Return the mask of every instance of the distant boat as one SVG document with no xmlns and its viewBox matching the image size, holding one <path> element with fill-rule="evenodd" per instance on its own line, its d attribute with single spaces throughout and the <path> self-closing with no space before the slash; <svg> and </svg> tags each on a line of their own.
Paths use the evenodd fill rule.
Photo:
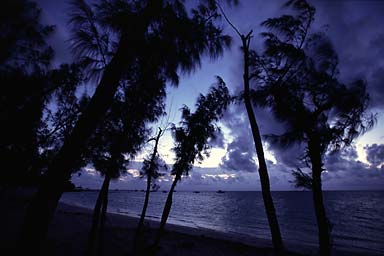
<svg viewBox="0 0 384 256">
<path fill-rule="evenodd" d="M 167 193 L 167 191 L 163 190 L 162 193 Z"/>
<path fill-rule="evenodd" d="M 200 193 L 200 191 L 193 191 L 193 193 Z"/>
<path fill-rule="evenodd" d="M 220 190 L 219 190 L 215 193 L 224 193 L 224 191 Z"/>
</svg>

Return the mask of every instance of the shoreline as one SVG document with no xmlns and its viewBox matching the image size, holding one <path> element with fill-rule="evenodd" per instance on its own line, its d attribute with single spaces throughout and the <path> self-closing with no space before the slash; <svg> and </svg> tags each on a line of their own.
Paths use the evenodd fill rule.
<svg viewBox="0 0 384 256">
<path fill-rule="evenodd" d="M 273 255 L 273 250 L 269 241 L 261 239 L 257 240 L 257 242 L 245 239 L 241 236 L 236 236 L 222 232 L 204 228 L 195 228 L 167 223 L 165 233 L 160 245 L 159 251 L 156 255 L 232 255 Z M 128 254 L 132 245 L 128 244 L 133 240 L 133 234 L 136 228 L 139 219 L 125 214 L 108 212 L 107 216 L 106 231 L 116 232 L 115 237 L 117 240 L 124 232 L 127 237 L 125 241 L 126 248 L 120 248 Z M 84 217 L 91 218 L 92 211 L 88 208 L 72 205 L 65 203 L 60 203 L 54 220 L 52 225 L 54 226 L 51 231 L 49 237 L 56 236 L 54 230 L 60 227 L 63 221 L 62 217 L 79 218 Z M 145 219 L 145 239 L 151 242 L 159 226 L 158 221 Z M 174 250 L 179 252 L 175 254 Z M 109 253 L 107 255 L 116 255 Z M 291 255 L 299 255 L 297 254 L 288 254 Z M 127 238 L 131 235 L 131 239 Z"/>
<path fill-rule="evenodd" d="M 258 246 L 245 244 L 241 239 L 227 234 L 207 229 L 186 227 L 167 223 L 163 238 L 155 256 L 176 255 L 191 256 L 214 255 L 261 255 L 273 255 L 273 248 L 266 246 Z M 47 237 L 43 248 L 42 255 L 59 256 L 84 256 L 92 218 L 92 209 L 81 207 L 60 202 L 56 210 L 55 215 L 50 225 Z M 0 202 L 4 208 L 0 213 L 0 255 L 15 255 L 16 242 L 19 235 L 27 206 L 33 193 L 21 190 L 19 191 L 9 191 L 0 195 Z M 138 222 L 138 218 L 116 213 L 108 212 L 104 236 L 104 255 L 132 255 L 132 243 Z M 147 247 L 151 245 L 160 222 L 152 220 L 146 220 L 144 242 Z M 137 255 L 147 255 L 143 251 Z"/>
<path fill-rule="evenodd" d="M 271 241 L 264 239 L 260 239 L 236 233 L 227 233 L 201 227 L 191 227 L 167 223 L 165 233 L 156 256 L 171 255 L 199 256 L 206 255 L 273 255 Z M 44 250 L 44 255 L 84 255 L 86 245 L 92 217 L 92 209 L 66 203 L 60 202 L 49 230 Z M 21 226 L 24 215 L 24 211 L 30 199 L 30 194 L 7 193 L 1 195 L 0 201 L 6 210 L 0 212 L 0 252 L 4 255 L 12 255 Z M 108 212 L 105 233 L 105 255 L 131 255 L 133 239 L 139 218 L 122 213 Z M 318 255 L 318 248 L 299 244 L 293 244 L 285 243 L 286 249 L 293 252 L 286 255 Z M 145 222 L 145 242 L 147 246 L 151 245 L 160 222 L 148 218 Z M 353 247 L 334 250 L 333 255 L 377 255 L 358 252 Z"/>
<path fill-rule="evenodd" d="M 234 255 L 274 255 L 271 241 L 266 239 L 256 238 L 238 233 L 227 233 L 206 228 L 200 227 L 198 228 L 167 223 L 165 230 L 165 236 L 160 245 L 160 251 L 155 255 L 171 255 L 172 248 L 181 248 L 182 253 L 177 255 Z M 106 228 L 112 231 L 128 229 L 130 232 L 134 232 L 138 222 L 139 218 L 122 213 L 114 212 L 108 212 Z M 285 246 L 288 251 L 286 255 L 318 255 L 318 248 L 311 246 L 300 244 L 285 243 Z M 92 209 L 66 203 L 60 203 L 57 210 L 62 213 L 76 215 L 86 215 L 90 218 L 92 213 Z M 152 240 L 159 226 L 160 222 L 152 219 L 145 219 L 146 239 Z M 369 254 L 359 252 L 352 250 L 347 250 L 333 249 L 333 255 L 348 256 L 364 256 Z M 206 254 L 206 251 L 217 250 L 223 250 L 221 243 L 230 244 L 230 250 L 227 249 L 218 254 Z M 198 253 L 194 252 L 194 246 L 202 242 L 209 243 L 203 246 L 203 252 Z M 173 243 L 168 240 L 174 240 Z"/>
</svg>

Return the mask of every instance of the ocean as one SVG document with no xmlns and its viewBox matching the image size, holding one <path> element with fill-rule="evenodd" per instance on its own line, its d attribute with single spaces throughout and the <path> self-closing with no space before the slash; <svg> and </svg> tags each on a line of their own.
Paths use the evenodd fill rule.
<svg viewBox="0 0 384 256">
<path fill-rule="evenodd" d="M 226 192 L 222 193 L 212 192 L 193 192 L 177 191 L 174 195 L 172 208 L 168 223 L 197 228 L 205 228 L 227 233 L 236 236 L 271 240 L 270 232 L 263 204 L 261 192 Z M 324 191 L 324 197 L 327 213 L 332 226 L 332 246 L 338 250 L 355 252 L 364 255 L 384 255 L 384 191 Z M 284 242 L 290 245 L 288 248 L 295 250 L 295 244 L 317 250 L 317 227 L 313 208 L 312 193 L 308 191 L 285 191 L 272 193 Z M 144 199 L 144 192 L 136 191 L 110 191 L 109 198 L 108 211 L 136 217 L 140 215 Z M 85 191 L 83 192 L 67 192 L 61 197 L 61 202 L 93 209 L 98 191 Z M 159 221 L 167 194 L 159 191 L 151 193 L 147 214 L 147 218 Z"/>
</svg>

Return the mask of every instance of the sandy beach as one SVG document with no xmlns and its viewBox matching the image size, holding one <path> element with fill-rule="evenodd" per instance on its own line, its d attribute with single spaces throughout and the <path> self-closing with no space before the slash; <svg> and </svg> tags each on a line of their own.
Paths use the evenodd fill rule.
<svg viewBox="0 0 384 256">
<path fill-rule="evenodd" d="M 270 241 L 261 239 L 252 239 L 236 234 L 224 233 L 202 228 L 194 228 L 167 224 L 165 234 L 156 254 L 160 256 L 171 255 L 195 256 L 210 255 L 273 255 Z M 48 237 L 43 250 L 44 255 L 84 255 L 91 223 L 92 213 L 91 209 L 60 203 L 57 209 L 49 230 Z M 1 193 L 0 201 L 2 206 L 0 213 L 0 249 L 1 255 L 14 255 L 14 250 L 24 215 L 25 210 L 30 199 L 30 193 L 21 190 Z M 138 222 L 138 218 L 108 212 L 104 241 L 104 255 L 132 255 L 133 238 Z M 159 224 L 155 221 L 149 220 L 145 222 L 145 243 L 147 247 L 151 246 Z M 287 255 L 317 255 L 317 248 L 307 248 L 302 245 L 285 244 L 288 249 L 297 253 L 287 253 Z M 365 255 L 350 251 L 334 251 L 333 255 Z M 143 250 L 137 255 L 148 255 L 147 250 Z"/>
<path fill-rule="evenodd" d="M 244 240 L 240 237 L 234 237 L 226 234 L 205 229 L 198 229 L 173 225 L 169 224 L 166 229 L 166 232 L 156 255 L 183 255 L 187 256 L 218 255 L 273 255 L 273 251 L 266 241 L 260 240 L 258 246 L 253 246 L 246 243 L 252 242 Z M 48 237 L 44 251 L 44 255 L 84 255 L 88 234 L 90 228 L 92 213 L 90 209 L 60 203 L 56 211 L 54 219 L 50 227 Z M 29 201 L 29 196 L 17 194 L 3 193 L 1 197 L 1 202 L 4 207 L 0 214 L 1 230 L 0 239 L 1 255 L 12 255 L 16 244 L 16 240 L 19 233 L 26 207 Z M 138 222 L 137 218 L 117 214 L 109 213 L 107 219 L 104 244 L 105 250 L 104 255 L 131 255 L 133 236 Z M 145 241 L 147 245 L 151 245 L 154 236 L 158 227 L 158 222 L 148 220 L 145 224 Z M 145 252 L 141 252 L 140 255 L 145 255 Z"/>
</svg>

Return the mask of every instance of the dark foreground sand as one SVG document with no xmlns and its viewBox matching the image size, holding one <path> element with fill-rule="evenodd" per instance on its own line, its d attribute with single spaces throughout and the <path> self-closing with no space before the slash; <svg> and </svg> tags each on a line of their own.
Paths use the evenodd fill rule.
<svg viewBox="0 0 384 256">
<path fill-rule="evenodd" d="M 197 229 L 167 224 L 166 231 L 160 246 L 155 255 L 189 256 L 220 255 L 224 256 L 235 255 L 273 255 L 270 241 L 250 239 L 246 237 L 236 236 L 205 229 Z M 65 256 L 78 255 L 84 255 L 92 214 L 91 210 L 79 207 L 64 204 L 60 204 L 55 214 L 54 220 L 51 224 L 43 255 L 61 255 Z M 29 196 L 22 193 L 1 193 L 0 198 L 1 209 L 0 214 L 0 255 L 14 255 L 14 249 L 16 245 L 16 239 L 20 230 L 25 209 L 29 201 Z M 105 255 L 132 255 L 132 240 L 139 219 L 122 215 L 109 213 L 107 219 L 104 243 Z M 145 240 L 147 245 L 151 245 L 159 223 L 148 220 L 145 224 Z M 288 255 L 317 255 L 317 249 L 293 245 L 287 247 L 301 254 L 286 253 Z M 353 253 L 337 252 L 334 255 L 358 255 Z M 137 255 L 147 255 L 146 251 L 142 251 Z"/>
<path fill-rule="evenodd" d="M 160 256 L 167 255 L 181 256 L 228 255 L 273 255 L 273 250 L 271 249 L 268 241 L 259 240 L 257 246 L 253 246 L 246 244 L 250 240 L 244 240 L 240 237 L 232 237 L 226 234 L 208 230 L 183 227 L 169 224 L 166 228 L 166 232 L 156 254 Z M 44 251 L 44 255 L 84 255 L 89 230 L 91 222 L 92 212 L 88 209 L 64 204 L 60 204 L 57 210 L 53 221 L 50 227 L 48 237 Z M 14 255 L 14 250 L 24 215 L 24 211 L 29 201 L 29 196 L 27 194 L 10 192 L 2 193 L 0 196 L 1 209 L 0 214 L 0 255 Z M 107 219 L 104 244 L 105 250 L 104 255 L 132 255 L 132 244 L 134 232 L 138 222 L 138 218 L 109 213 Z M 151 245 L 154 236 L 158 227 L 158 222 L 150 221 L 145 222 L 145 238 L 147 245 Z M 145 255 L 145 252 L 141 252 L 140 255 Z"/>
<path fill-rule="evenodd" d="M 204 232 L 204 230 L 199 230 L 171 225 L 167 225 L 167 230 L 156 255 L 184 255 L 189 256 L 218 255 L 273 255 L 271 248 L 257 248 L 240 243 L 222 239 L 219 234 L 215 234 L 215 232 Z M 89 210 L 61 204 L 58 210 L 50 231 L 49 238 L 49 247 L 47 247 L 47 255 L 84 255 L 84 248 L 89 228 L 91 214 Z M 132 246 L 133 236 L 138 219 L 115 214 L 109 214 L 105 236 L 106 255 L 130 255 Z M 151 242 L 158 226 L 157 222 L 146 222 L 146 240 L 148 245 L 152 244 Z"/>
</svg>

